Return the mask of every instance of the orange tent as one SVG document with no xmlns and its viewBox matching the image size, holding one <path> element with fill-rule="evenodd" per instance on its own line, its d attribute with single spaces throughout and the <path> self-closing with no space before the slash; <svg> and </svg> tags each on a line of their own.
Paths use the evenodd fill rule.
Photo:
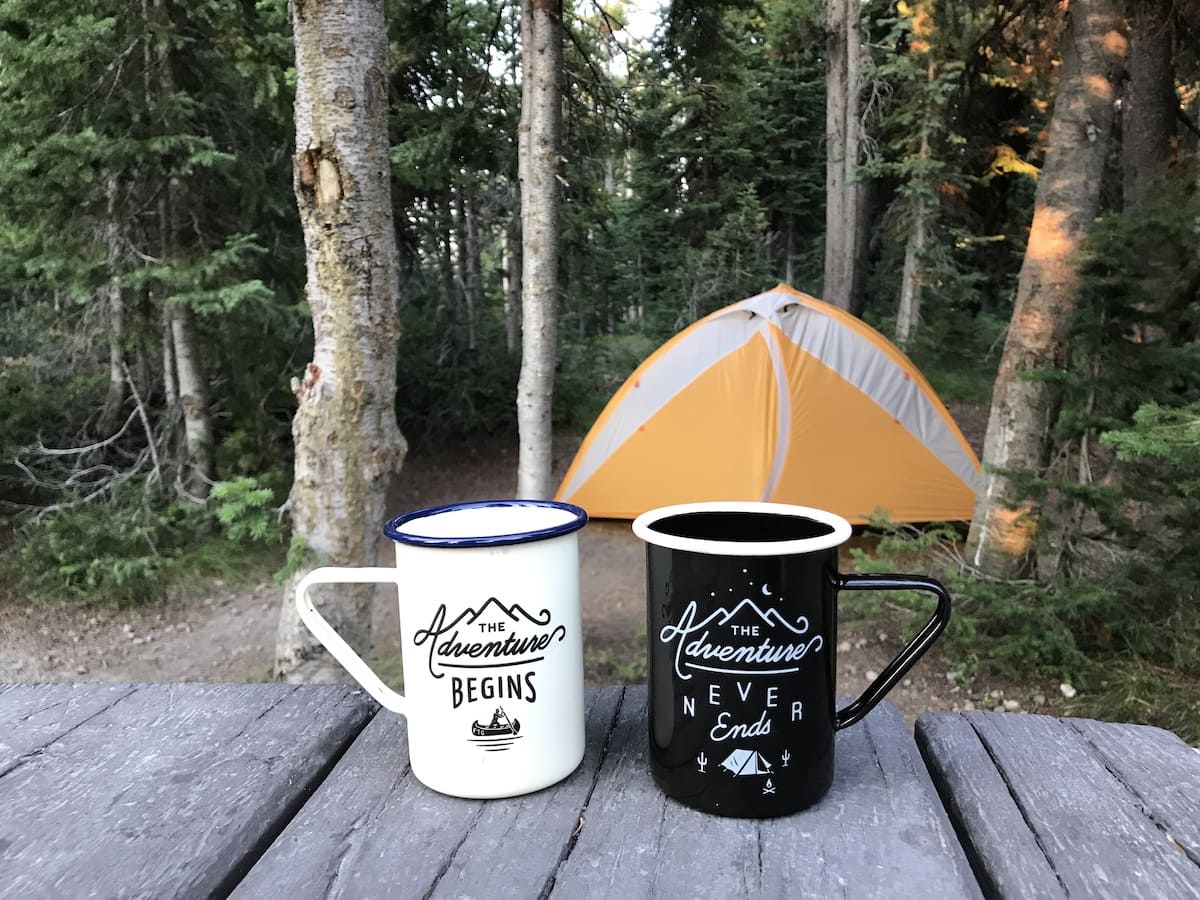
<svg viewBox="0 0 1200 900">
<path fill-rule="evenodd" d="M 930 385 L 900 350 L 861 320 L 780 283 L 776 288 L 715 312 L 675 335 L 643 362 L 614 395 L 585 438 L 558 491 L 557 498 L 582 506 L 594 517 L 630 519 L 657 506 L 705 500 L 770 500 L 826 509 L 861 524 L 879 510 L 898 523 L 970 519 L 981 472 L 979 461 Z"/>
</svg>

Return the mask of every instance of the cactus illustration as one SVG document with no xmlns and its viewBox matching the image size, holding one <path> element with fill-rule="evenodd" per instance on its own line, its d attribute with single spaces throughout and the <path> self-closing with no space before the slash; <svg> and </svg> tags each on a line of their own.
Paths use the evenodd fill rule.
<svg viewBox="0 0 1200 900">
<path fill-rule="evenodd" d="M 787 767 L 791 756 L 790 752 L 786 749 L 781 756 L 782 762 L 783 767 Z"/>
<path fill-rule="evenodd" d="M 705 766 L 707 765 L 708 759 L 703 751 L 697 756 L 697 761 L 699 768 L 699 773 L 705 773 Z"/>
</svg>

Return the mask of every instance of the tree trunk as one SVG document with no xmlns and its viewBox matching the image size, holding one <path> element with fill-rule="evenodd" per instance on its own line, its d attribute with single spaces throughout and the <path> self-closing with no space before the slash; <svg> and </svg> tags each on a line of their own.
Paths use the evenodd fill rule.
<svg viewBox="0 0 1200 900">
<path fill-rule="evenodd" d="M 518 184 L 512 192 L 513 207 L 506 225 L 504 235 L 504 312 L 506 343 L 507 353 L 516 354 L 520 338 L 522 283 L 522 251 L 520 197 L 520 188 Z"/>
<path fill-rule="evenodd" d="M 97 424 L 97 433 L 106 437 L 114 433 L 122 422 L 122 409 L 126 397 L 125 358 L 124 348 L 125 336 L 125 310 L 119 273 L 121 250 L 121 237 L 119 225 L 116 219 L 116 202 L 119 189 L 118 177 L 112 173 L 106 180 L 106 217 L 104 225 L 104 234 L 107 252 L 106 261 L 109 278 L 105 291 L 108 310 L 108 337 L 110 364 L 108 391 Z"/>
<path fill-rule="evenodd" d="M 306 243 L 307 297 L 314 321 L 314 354 L 302 380 L 293 382 L 299 402 L 293 425 L 295 464 L 290 504 L 295 538 L 303 541 L 311 557 L 336 565 L 373 565 L 390 478 L 400 467 L 407 449 L 395 417 L 398 324 L 399 266 L 390 196 L 387 120 L 388 49 L 382 0 L 343 3 L 332 0 L 294 0 L 290 7 L 296 52 L 296 69 L 294 189 Z M 345 674 L 300 622 L 293 603 L 294 577 L 285 588 L 276 651 L 276 675 L 289 681 L 342 680 Z M 328 621 L 361 656 L 370 650 L 371 587 L 315 588 L 314 597 Z"/>
<path fill-rule="evenodd" d="M 509 354 L 517 353 L 520 336 L 521 286 L 521 242 L 519 230 L 519 220 L 515 215 L 512 221 L 506 227 L 504 237 L 504 267 L 503 278 L 506 349 Z"/>
<path fill-rule="evenodd" d="M 162 313 L 161 328 L 161 348 L 164 390 L 164 402 L 166 414 L 173 430 L 175 426 L 174 422 L 178 412 L 178 401 L 179 397 L 176 373 L 173 331 L 171 323 L 170 311 L 165 309 Z"/>
<path fill-rule="evenodd" d="M 1171 31 L 1168 8 L 1157 0 L 1133 0 L 1129 56 L 1129 78 L 1122 101 L 1122 158 L 1124 207 L 1128 212 L 1141 206 L 1151 185 L 1163 175 L 1175 149 L 1178 100 L 1175 94 Z"/>
<path fill-rule="evenodd" d="M 435 208 L 441 211 L 435 218 L 437 225 L 437 243 L 439 254 L 439 304 L 438 313 L 446 317 L 452 326 L 457 324 L 458 300 L 458 291 L 454 271 L 452 230 L 453 226 L 452 202 L 448 192 Z"/>
<path fill-rule="evenodd" d="M 562 0 L 522 0 L 521 16 L 523 87 L 519 169 L 522 192 L 522 363 L 518 386 L 517 411 L 519 433 L 518 496 L 524 498 L 546 498 L 552 495 L 552 405 L 557 334 L 558 254 L 558 190 L 557 177 L 561 131 Z"/>
<path fill-rule="evenodd" d="M 199 500 L 206 500 L 216 476 L 214 449 L 214 439 L 207 384 L 201 365 L 201 355 L 193 310 L 184 303 L 171 307 L 170 315 L 180 408 L 183 416 L 185 451 L 180 473 L 181 486 L 188 495 Z"/>
<path fill-rule="evenodd" d="M 457 254 L 452 257 L 458 295 L 462 300 L 462 306 L 467 334 L 467 345 L 469 350 L 473 351 L 477 349 L 475 320 L 476 306 L 470 270 L 470 246 L 472 242 L 469 233 L 472 226 L 469 219 L 467 190 L 460 186 L 453 190 L 453 244 Z"/>
<path fill-rule="evenodd" d="M 923 274 L 923 260 L 927 244 L 927 222 L 926 201 L 922 195 L 916 199 L 913 215 L 914 219 L 906 244 L 896 327 L 896 342 L 901 349 L 907 351 L 920 323 L 920 309 Z"/>
<path fill-rule="evenodd" d="M 179 410 L 182 416 L 184 438 L 178 473 L 178 487 L 191 498 L 202 501 L 207 499 L 216 476 L 214 437 L 207 382 L 202 368 L 200 344 L 193 311 L 187 304 L 168 304 L 167 313 L 171 332 Z M 163 260 L 170 259 L 173 252 L 176 229 L 175 213 L 177 181 L 171 178 L 159 205 L 160 242 Z"/>
<path fill-rule="evenodd" d="M 857 272 L 862 236 L 859 220 L 862 213 L 862 186 L 855 181 L 859 151 L 860 15 L 858 3 L 850 0 L 827 0 L 826 170 L 826 235 L 823 294 L 826 301 L 847 310 L 851 308 L 859 276 Z"/>
<path fill-rule="evenodd" d="M 473 181 L 471 182 L 463 203 L 465 240 L 462 250 L 465 260 L 465 291 L 467 303 L 468 327 L 468 346 L 471 351 L 477 350 L 477 319 L 480 311 L 483 307 L 481 244 L 479 233 L 479 217 L 478 200 Z"/>
<path fill-rule="evenodd" d="M 1009 472 L 1041 473 L 1046 463 L 1054 420 L 1054 389 L 1040 374 L 1061 370 L 1067 360 L 1066 336 L 1077 301 L 1078 249 L 1094 225 L 1117 92 L 1116 86 L 1127 48 L 1122 19 L 1113 0 L 1074 0 L 1066 17 L 1062 41 L 1062 66 L 1045 161 L 1036 194 L 1033 219 L 1019 280 L 1014 310 L 995 385 L 983 456 L 988 468 L 984 490 L 977 503 L 968 539 L 968 555 L 975 565 L 991 575 L 1008 576 L 1032 571 L 1034 542 L 1041 512 L 1038 502 L 1022 496 Z"/>
<path fill-rule="evenodd" d="M 913 210 L 913 222 L 906 244 L 896 328 L 897 344 L 906 351 L 920 324 L 921 308 L 921 295 L 924 278 L 924 268 L 928 239 L 928 220 L 930 212 L 923 185 L 919 183 Z M 932 105 L 926 98 L 926 110 L 922 123 L 918 153 L 918 179 L 926 179 L 927 163 L 931 155 L 930 138 Z M 928 40 L 932 35 L 927 13 L 914 24 L 914 35 L 919 35 L 925 52 L 929 55 L 926 73 L 931 85 L 937 76 L 932 54 L 928 52 Z M 919 52 L 914 47 L 909 52 Z"/>
</svg>

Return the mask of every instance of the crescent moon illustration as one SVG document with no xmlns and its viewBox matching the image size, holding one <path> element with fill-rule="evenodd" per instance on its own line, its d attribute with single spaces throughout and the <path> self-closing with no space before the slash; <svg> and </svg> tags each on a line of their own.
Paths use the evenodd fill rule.
<svg viewBox="0 0 1200 900">
<path fill-rule="evenodd" d="M 762 587 L 762 594 L 765 596 L 772 596 L 771 592 L 769 591 L 769 587 L 766 583 Z"/>
</svg>

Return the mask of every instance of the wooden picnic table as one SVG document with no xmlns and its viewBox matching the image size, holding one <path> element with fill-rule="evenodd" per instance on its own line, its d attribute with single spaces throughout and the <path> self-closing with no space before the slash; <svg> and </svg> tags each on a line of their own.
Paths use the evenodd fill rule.
<svg viewBox="0 0 1200 900">
<path fill-rule="evenodd" d="M 668 800 L 652 785 L 646 764 L 646 689 L 613 687 L 588 691 L 588 750 L 575 774 L 553 788 L 510 800 L 472 801 L 441 796 L 415 781 L 408 767 L 405 724 L 349 685 L 0 685 L 0 897 L 289 897 L 764 897 L 1194 896 L 1200 893 L 1200 756 L 1170 734 L 1154 729 L 1014 714 L 931 714 L 918 720 L 916 741 L 896 709 L 886 704 L 837 737 L 837 776 L 829 795 L 816 807 L 783 819 L 754 821 L 709 817 Z"/>
</svg>

